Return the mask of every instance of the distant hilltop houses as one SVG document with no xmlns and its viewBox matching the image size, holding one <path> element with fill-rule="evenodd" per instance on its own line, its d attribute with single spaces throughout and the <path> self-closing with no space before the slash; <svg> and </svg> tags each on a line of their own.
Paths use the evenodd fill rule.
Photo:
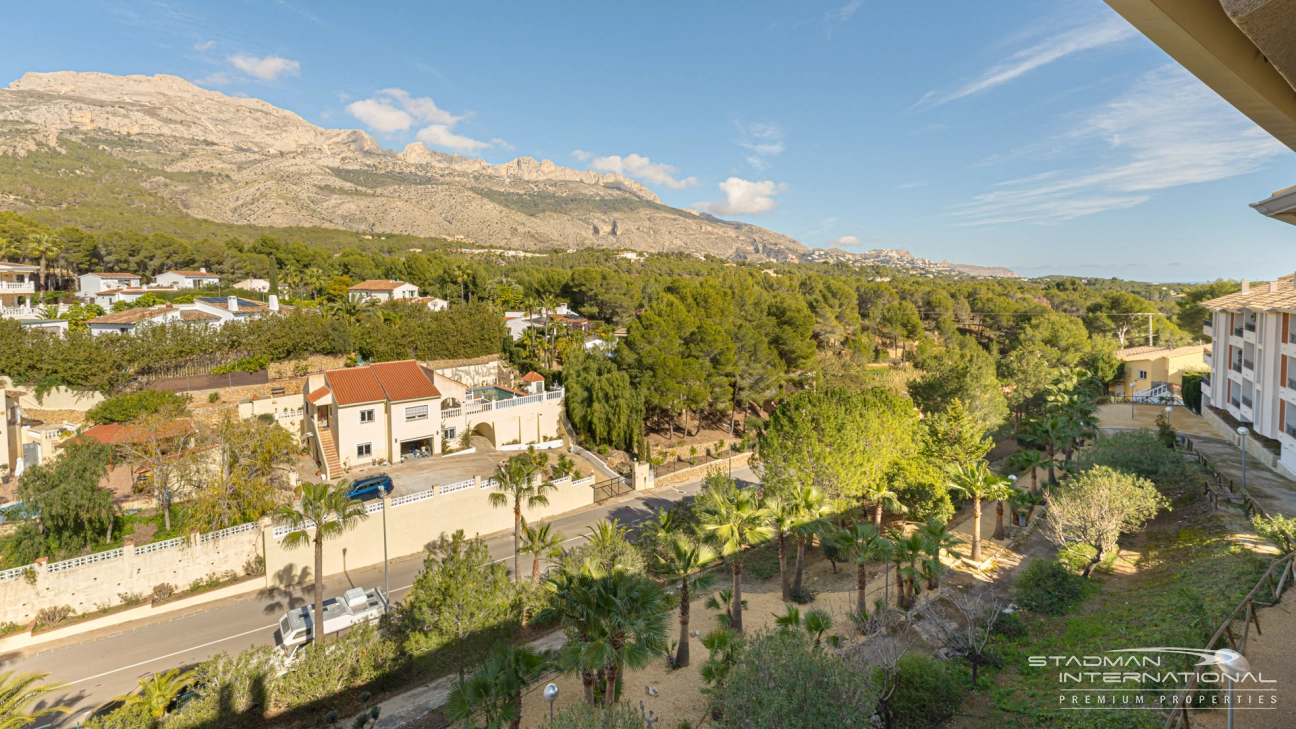
<svg viewBox="0 0 1296 729">
<path fill-rule="evenodd" d="M 927 276 L 946 275 L 962 275 L 989 278 L 1022 278 L 1019 274 L 1006 268 L 950 263 L 946 261 L 936 262 L 929 259 L 913 256 L 909 251 L 900 249 L 875 249 L 860 253 L 852 253 L 839 248 L 813 249 L 803 256 L 803 261 L 809 263 L 845 263 L 857 268 L 866 265 L 887 267 L 913 275 Z"/>
</svg>

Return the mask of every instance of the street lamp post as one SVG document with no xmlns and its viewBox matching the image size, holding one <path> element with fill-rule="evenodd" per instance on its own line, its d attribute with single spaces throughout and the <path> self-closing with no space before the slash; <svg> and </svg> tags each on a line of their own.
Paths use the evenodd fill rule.
<svg viewBox="0 0 1296 729">
<path fill-rule="evenodd" d="M 1249 664 L 1243 655 L 1230 649 L 1222 649 L 1216 652 L 1216 663 L 1221 673 L 1228 681 L 1228 716 L 1227 723 L 1228 729 L 1234 729 L 1234 685 L 1238 679 L 1244 677 L 1249 671 Z"/>
<path fill-rule="evenodd" d="M 1241 470 L 1242 490 L 1245 495 L 1247 489 L 1246 480 L 1246 459 L 1245 440 L 1250 431 L 1244 426 L 1237 427 L 1237 432 L 1240 436 L 1239 440 L 1239 444 L 1241 452 Z"/>
<path fill-rule="evenodd" d="M 390 501 L 388 497 L 384 494 L 383 501 L 382 515 L 383 531 L 384 563 L 384 597 L 390 610 L 389 564 L 388 557 L 387 518 L 387 512 Z"/>
<path fill-rule="evenodd" d="M 550 722 L 552 725 L 554 718 L 553 709 L 554 703 L 559 694 L 559 687 L 554 683 L 550 683 L 543 689 L 543 698 L 549 704 Z"/>
<path fill-rule="evenodd" d="M 1167 426 L 1172 427 L 1171 418 L 1173 410 L 1172 406 L 1166 406 L 1165 410 L 1166 420 Z"/>
</svg>

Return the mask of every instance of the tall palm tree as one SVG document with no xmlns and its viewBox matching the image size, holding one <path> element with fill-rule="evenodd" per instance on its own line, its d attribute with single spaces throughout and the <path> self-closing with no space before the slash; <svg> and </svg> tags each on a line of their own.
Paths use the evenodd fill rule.
<svg viewBox="0 0 1296 729">
<path fill-rule="evenodd" d="M 700 528 L 718 545 L 721 554 L 730 560 L 732 571 L 733 610 L 730 623 L 733 630 L 739 634 L 743 633 L 741 580 L 742 574 L 742 553 L 745 548 L 769 539 L 774 533 L 774 529 L 770 524 L 771 512 L 765 508 L 752 490 L 740 490 L 728 498 L 714 492 L 707 492 L 702 504 Z"/>
<path fill-rule="evenodd" d="M 861 498 L 864 502 L 871 502 L 875 503 L 873 522 L 875 529 L 880 533 L 882 529 L 882 519 L 885 504 L 889 503 L 902 512 L 906 509 L 898 500 L 898 494 L 892 490 L 889 481 L 885 479 L 877 479 L 873 483 L 865 485 Z"/>
<path fill-rule="evenodd" d="M 490 505 L 495 508 L 512 506 L 514 518 L 513 540 L 514 544 L 514 580 L 520 582 L 520 543 L 523 524 L 522 510 L 524 506 L 529 509 L 550 504 L 546 493 L 557 489 L 551 481 L 545 480 L 535 483 L 538 469 L 527 454 L 513 457 L 497 467 L 494 476 L 494 491 L 488 497 Z"/>
<path fill-rule="evenodd" d="M 284 548 L 291 549 L 310 544 L 314 545 L 314 613 L 311 620 L 312 638 L 320 645 L 326 640 L 323 625 L 323 546 L 326 541 L 339 537 L 367 518 L 364 503 L 348 498 L 350 481 L 340 480 L 335 486 L 324 483 L 303 483 L 299 510 L 288 504 L 282 505 L 274 512 L 276 521 L 293 529 L 281 539 Z"/>
<path fill-rule="evenodd" d="M 776 537 L 782 596 L 783 602 L 787 603 L 791 602 L 791 584 L 787 566 L 786 545 L 787 539 L 793 528 L 801 521 L 795 505 L 778 497 L 766 500 L 766 507 L 770 512 L 770 524 L 774 529 Z"/>
<path fill-rule="evenodd" d="M 803 487 L 794 493 L 793 502 L 800 517 L 799 521 L 791 528 L 797 544 L 792 592 L 799 595 L 802 588 L 806 546 L 817 535 L 822 534 L 833 527 L 827 519 L 834 512 L 834 508 L 828 502 L 824 493 L 815 487 Z"/>
<path fill-rule="evenodd" d="M 37 286 L 39 292 L 44 292 L 47 288 L 46 283 L 47 263 L 50 258 L 58 255 L 62 248 L 63 242 L 55 236 L 47 233 L 39 232 L 27 237 L 28 255 L 33 258 L 37 258 L 39 269 Z"/>
<path fill-rule="evenodd" d="M 1009 467 L 1018 471 L 1019 475 L 1029 473 L 1031 480 L 1031 492 L 1039 494 L 1038 470 L 1047 466 L 1050 460 L 1042 452 L 1034 449 L 1025 449 L 1011 455 L 1008 460 Z"/>
<path fill-rule="evenodd" d="M 63 684 L 53 683 L 38 685 L 50 674 L 33 672 L 19 673 L 8 671 L 0 674 L 0 729 L 20 729 L 35 723 L 39 719 L 57 714 L 65 714 L 70 712 L 70 706 L 53 706 L 29 712 L 28 707 L 49 693 L 62 689 Z"/>
<path fill-rule="evenodd" d="M 557 313 L 558 300 L 552 293 L 545 293 L 538 298 L 542 314 L 545 318 L 544 331 L 546 346 L 546 364 L 552 369 L 554 365 L 556 342 L 556 330 L 551 338 L 550 331 L 551 325 L 557 327 L 554 318 Z"/>
<path fill-rule="evenodd" d="M 865 522 L 856 522 L 849 528 L 843 529 L 831 536 L 841 550 L 847 554 L 857 567 L 856 579 L 857 599 L 856 612 L 860 619 L 867 618 L 867 581 L 866 564 L 884 557 L 889 551 L 888 541 L 872 524 Z"/>
<path fill-rule="evenodd" d="M 921 532 L 916 531 L 906 535 L 892 531 L 889 540 L 892 546 L 890 553 L 897 572 L 897 604 L 906 609 L 913 606 L 918 593 L 918 581 L 924 575 L 919 565 L 923 560 L 927 540 Z"/>
<path fill-rule="evenodd" d="M 659 556 L 655 570 L 667 583 L 679 583 L 679 619 L 680 633 L 675 662 L 676 667 L 688 667 L 690 660 L 689 640 L 690 604 L 691 596 L 709 588 L 715 581 L 714 575 L 700 573 L 703 569 L 717 558 L 717 553 L 710 546 L 693 542 L 681 536 L 671 542 L 666 556 Z"/>
<path fill-rule="evenodd" d="M 10 262 L 18 263 L 26 256 L 26 247 L 20 242 L 12 239 L 0 237 L 0 258 Z"/>
<path fill-rule="evenodd" d="M 451 280 L 459 284 L 461 288 L 461 302 L 467 303 L 465 283 L 472 279 L 472 269 L 466 264 L 461 262 L 453 265 L 448 273 Z"/>
<path fill-rule="evenodd" d="M 564 540 L 562 533 L 551 531 L 551 524 L 546 523 L 535 527 L 525 527 L 521 547 L 522 552 L 533 556 L 532 583 L 539 584 L 540 563 L 541 559 L 553 560 L 562 555 L 562 544 Z"/>
<path fill-rule="evenodd" d="M 964 543 L 962 539 L 956 538 L 948 528 L 947 522 L 932 517 L 924 524 L 919 526 L 916 531 L 924 540 L 923 550 L 930 556 L 928 573 L 934 576 L 929 581 L 929 587 L 935 589 L 939 587 L 939 576 L 943 568 L 940 558 L 943 551 L 952 553 L 952 547 Z"/>
<path fill-rule="evenodd" d="M 1046 448 L 1048 460 L 1048 481 L 1051 486 L 1056 486 L 1057 482 L 1054 463 L 1057 445 L 1065 442 L 1070 437 L 1071 427 L 1067 419 L 1061 415 L 1051 415 L 1030 424 L 1026 432 L 1022 434 L 1022 438 L 1028 442 L 1039 444 Z"/>
<path fill-rule="evenodd" d="M 317 300 L 320 289 L 323 287 L 327 279 L 323 271 L 317 267 L 311 266 L 302 271 L 300 277 L 300 281 L 301 285 L 309 289 L 312 295 L 312 300 Z"/>
<path fill-rule="evenodd" d="M 143 705 L 152 717 L 160 719 L 166 715 L 173 699 L 192 682 L 189 676 L 181 676 L 179 669 L 171 669 L 162 673 L 156 673 L 147 678 L 138 680 L 139 692 L 114 698 L 114 701 L 123 701 L 123 707 Z"/>
<path fill-rule="evenodd" d="M 642 668 L 654 657 L 663 655 L 667 649 L 666 631 L 670 610 L 670 597 L 655 582 L 643 576 L 617 569 L 599 576 L 586 571 L 577 574 L 566 573 L 545 583 L 553 595 L 552 603 L 537 616 L 537 620 L 560 619 L 577 639 L 566 642 L 560 652 L 559 665 L 564 671 L 581 673 L 588 703 L 595 704 L 595 686 L 601 682 L 605 705 L 617 701 L 616 686 L 625 670 Z"/>
<path fill-rule="evenodd" d="M 981 527 L 982 501 L 1008 498 L 1009 494 L 1005 494 L 1006 479 L 992 472 L 983 460 L 973 464 L 958 466 L 952 473 L 948 487 L 973 500 L 973 515 L 971 555 L 972 561 L 979 563 L 981 559 Z"/>
</svg>

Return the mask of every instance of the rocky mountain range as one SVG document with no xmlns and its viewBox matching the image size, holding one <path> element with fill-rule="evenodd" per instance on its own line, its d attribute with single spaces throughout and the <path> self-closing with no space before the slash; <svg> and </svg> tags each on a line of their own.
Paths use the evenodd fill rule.
<svg viewBox="0 0 1296 729">
<path fill-rule="evenodd" d="M 396 152 L 361 130 L 325 129 L 264 101 L 207 90 L 176 76 L 118 76 L 100 73 L 29 73 L 0 91 L 0 159 L 65 153 L 76 144 L 130 170 L 129 182 L 79 160 L 45 173 L 98 181 L 99 186 L 130 185 L 174 214 L 221 223 L 281 227 L 319 227 L 369 234 L 397 234 L 446 239 L 515 250 L 601 248 L 708 254 L 735 260 L 834 262 L 885 266 L 920 275 L 1017 276 L 1007 269 L 932 262 L 899 249 L 852 253 L 839 249 L 811 250 L 794 239 L 757 226 L 665 205 L 647 186 L 618 174 L 575 170 L 525 156 L 496 166 L 479 159 L 440 153 L 417 141 Z M 65 209 L 85 203 L 74 194 L 47 189 L 49 176 L 19 184 L 34 195 L 0 188 L 0 210 Z M 116 204 L 150 213 L 151 203 L 123 196 Z"/>
<path fill-rule="evenodd" d="M 516 249 L 606 247 L 654 252 L 685 251 L 741 260 L 796 261 L 809 250 L 792 238 L 758 227 L 667 206 L 644 185 L 620 175 L 574 170 L 524 156 L 502 165 L 433 151 L 417 141 L 399 152 L 385 149 L 365 131 L 324 129 L 267 102 L 209 91 L 175 76 L 117 76 L 99 73 L 28 73 L 0 92 L 0 155 L 24 155 L 56 148 L 68 141 L 93 147 L 148 171 L 146 187 L 191 216 L 225 223 L 336 228 L 366 233 L 390 233 L 442 238 Z M 22 199 L 0 198 L 0 208 L 23 210 Z"/>
</svg>

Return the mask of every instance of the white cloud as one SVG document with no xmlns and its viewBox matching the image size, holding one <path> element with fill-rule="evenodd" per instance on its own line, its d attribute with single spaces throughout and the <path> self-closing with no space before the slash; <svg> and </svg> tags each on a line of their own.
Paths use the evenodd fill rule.
<svg viewBox="0 0 1296 729">
<path fill-rule="evenodd" d="M 679 171 L 673 166 L 661 163 L 654 163 L 648 158 L 634 153 L 624 157 L 614 155 L 595 158 L 591 164 L 591 169 L 607 172 L 611 172 L 637 178 L 656 185 L 661 185 L 671 189 L 682 189 L 700 184 L 695 176 L 677 180 L 675 174 Z"/>
<path fill-rule="evenodd" d="M 300 62 L 270 55 L 261 58 L 239 54 L 231 56 L 227 59 L 234 67 L 255 78 L 264 81 L 272 81 L 284 75 L 299 75 L 300 69 Z"/>
<path fill-rule="evenodd" d="M 208 41 L 196 43 L 193 46 L 193 50 L 201 52 L 209 50 L 215 45 L 215 40 L 208 40 Z"/>
<path fill-rule="evenodd" d="M 1189 184 L 1219 180 L 1260 170 L 1274 157 L 1285 153 L 1287 148 L 1253 124 L 1177 65 L 1168 65 L 1144 74 L 1127 92 L 1092 113 L 1072 131 L 1044 145 L 1055 155 L 1059 148 L 1074 151 L 1078 158 L 1108 160 L 1100 163 L 1065 169 L 1055 169 L 1001 183 L 952 212 L 965 226 L 1027 221 L 1052 223 L 1110 210 L 1129 208 L 1149 200 L 1156 191 Z"/>
<path fill-rule="evenodd" d="M 718 185 L 725 195 L 724 199 L 709 202 L 697 203 L 692 207 L 717 215 L 733 216 L 738 215 L 757 215 L 773 209 L 777 204 L 772 197 L 787 190 L 785 183 L 776 183 L 772 181 L 750 181 L 735 177 L 731 177 Z"/>
<path fill-rule="evenodd" d="M 593 157 L 592 153 L 584 150 L 576 149 L 570 153 L 572 157 L 583 162 L 588 161 Z"/>
<path fill-rule="evenodd" d="M 737 144 L 750 153 L 746 158 L 747 163 L 758 171 L 763 171 L 768 165 L 768 158 L 775 157 L 784 151 L 783 139 L 784 135 L 783 129 L 776 123 L 758 123 L 746 125 L 740 122 L 734 122 L 739 135 Z"/>
<path fill-rule="evenodd" d="M 840 24 L 847 22 L 859 9 L 863 5 L 863 0 L 852 0 L 844 6 L 825 12 L 825 20 L 831 23 Z"/>
<path fill-rule="evenodd" d="M 417 139 L 429 145 L 464 153 L 474 153 L 489 148 L 514 149 L 505 140 L 496 138 L 486 142 L 453 132 L 455 127 L 466 115 L 455 115 L 438 107 L 431 97 L 413 97 L 407 91 L 397 88 L 386 88 L 376 92 L 373 97 L 353 102 L 346 106 L 347 112 L 363 123 L 372 131 L 379 134 L 391 134 L 407 131 L 415 126 L 426 125 L 415 134 Z"/>
<path fill-rule="evenodd" d="M 897 185 L 897 189 L 911 189 L 923 186 L 926 183 L 920 182 L 910 182 Z"/>
<path fill-rule="evenodd" d="M 411 114 L 394 106 L 385 99 L 366 99 L 350 103 L 346 107 L 347 112 L 362 122 L 372 131 L 383 134 L 388 134 L 409 129 L 413 121 Z"/>
<path fill-rule="evenodd" d="M 1049 37 L 1030 47 L 1017 52 L 986 70 L 974 79 L 963 84 L 952 90 L 933 90 L 928 92 L 911 108 L 918 109 L 929 108 L 984 91 L 1008 82 L 1038 68 L 1073 54 L 1118 42 L 1135 35 L 1133 28 L 1122 19 L 1113 17 L 1097 23 L 1077 28 Z"/>
<path fill-rule="evenodd" d="M 448 125 L 440 124 L 432 124 L 420 130 L 416 136 L 418 140 L 430 145 L 450 149 L 458 152 L 473 153 L 491 147 L 492 143 L 477 140 L 453 133 Z"/>
<path fill-rule="evenodd" d="M 848 235 L 827 241 L 825 245 L 835 247 L 856 246 L 861 244 L 861 240 L 857 236 L 851 235 Z"/>
</svg>

